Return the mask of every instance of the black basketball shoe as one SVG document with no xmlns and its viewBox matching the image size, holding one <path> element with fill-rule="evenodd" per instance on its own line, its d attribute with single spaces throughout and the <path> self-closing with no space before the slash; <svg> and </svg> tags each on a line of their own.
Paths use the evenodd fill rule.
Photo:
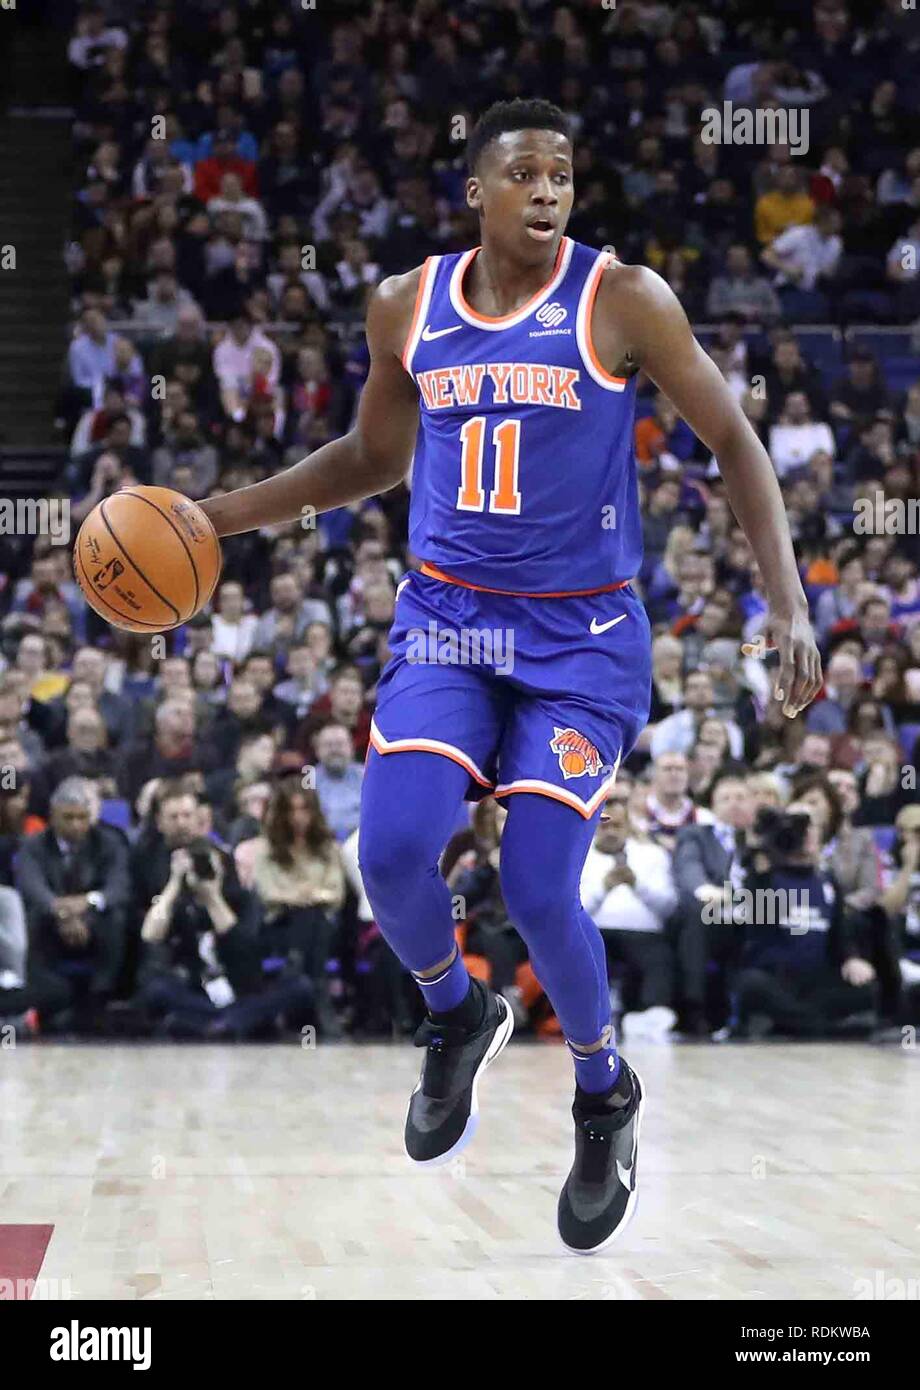
<svg viewBox="0 0 920 1390">
<path fill-rule="evenodd" d="M 513 1032 L 513 1015 L 507 1002 L 473 977 L 470 987 L 482 994 L 484 1006 L 482 1023 L 474 1033 L 458 1027 L 440 1025 L 427 1017 L 415 1033 L 414 1045 L 427 1048 L 420 1078 L 410 1099 L 405 1126 L 405 1142 L 408 1155 L 416 1164 L 433 1166 L 446 1163 L 465 1148 L 475 1134 L 478 1124 L 477 1088 L 480 1076 L 505 1047 Z"/>
<path fill-rule="evenodd" d="M 610 1243 L 624 1231 L 635 1209 L 637 1198 L 637 1147 L 644 1100 L 643 1088 L 639 1078 L 621 1057 L 621 1064 L 631 1084 L 631 1093 L 625 1105 L 620 1102 L 624 1088 L 619 1085 L 612 1098 L 600 1101 L 577 1088 L 572 1111 L 575 1124 L 575 1161 L 560 1195 L 558 1207 L 558 1228 L 563 1243 L 572 1251 L 582 1254 L 594 1253 Z"/>
</svg>

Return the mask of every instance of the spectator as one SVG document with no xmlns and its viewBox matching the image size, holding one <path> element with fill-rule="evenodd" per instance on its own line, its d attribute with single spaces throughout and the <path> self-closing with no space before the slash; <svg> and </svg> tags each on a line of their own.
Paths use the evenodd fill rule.
<svg viewBox="0 0 920 1390">
<path fill-rule="evenodd" d="M 332 721 L 321 727 L 313 739 L 316 752 L 315 787 L 325 819 L 338 841 L 345 840 L 356 828 L 359 822 L 363 766 L 354 761 L 354 749 L 350 731 L 342 724 Z"/>
<path fill-rule="evenodd" d="M 853 920 L 844 909 L 832 878 L 819 868 L 819 836 L 816 824 L 801 803 L 790 803 L 784 820 L 760 818 L 755 830 L 758 853 L 745 884 L 754 901 L 753 913 L 746 927 L 742 961 L 736 983 L 739 1030 L 761 1036 L 773 1031 L 816 1038 L 858 1026 L 867 1033 L 874 1024 L 877 989 L 875 971 L 864 957 Z M 795 820 L 806 827 L 801 834 L 786 827 Z"/>
<path fill-rule="evenodd" d="M 774 187 L 771 191 L 763 193 L 756 201 L 754 209 L 755 230 L 758 241 L 763 245 L 773 243 L 786 229 L 812 223 L 815 215 L 815 205 L 809 194 L 803 190 L 801 178 L 797 170 L 790 164 L 778 168 Z"/>
<path fill-rule="evenodd" d="M 707 315 L 712 318 L 720 318 L 729 314 L 739 315 L 748 323 L 769 323 L 778 318 L 781 310 L 778 298 L 766 277 L 756 274 L 752 257 L 744 243 L 736 243 L 728 248 L 725 260 L 726 274 L 714 276 L 711 282 L 706 305 Z"/>
<path fill-rule="evenodd" d="M 345 894 L 344 870 L 334 836 L 324 817 L 316 793 L 300 789 L 291 779 L 276 788 L 266 811 L 263 831 L 252 846 L 252 884 L 265 909 L 261 935 L 263 955 L 296 959 L 298 968 L 311 981 L 317 1026 L 323 1037 L 341 1037 L 342 1029 L 330 997 L 327 961 Z"/>
<path fill-rule="evenodd" d="M 212 618 L 213 638 L 212 649 L 217 656 L 228 658 L 237 663 L 243 662 L 255 643 L 255 636 L 259 617 L 245 611 L 245 595 L 243 587 L 239 582 L 227 580 L 220 585 L 217 594 L 217 610 Z"/>
<path fill-rule="evenodd" d="M 65 779 L 52 794 L 50 828 L 24 841 L 16 866 L 16 885 L 25 907 L 29 940 L 29 971 L 31 987 L 45 999 L 44 1028 L 73 1026 L 80 1031 L 98 1031 L 103 1025 L 104 1007 L 116 991 L 125 949 L 126 917 L 130 893 L 127 846 L 121 833 L 97 823 L 98 801 L 89 784 L 77 777 Z"/>
<path fill-rule="evenodd" d="M 739 957 L 739 943 L 735 923 L 734 893 L 743 886 L 744 838 L 753 821 L 753 801 L 745 779 L 729 774 L 718 781 L 712 791 L 713 824 L 687 825 L 677 835 L 673 864 L 674 880 L 678 895 L 679 931 L 677 946 L 682 971 L 684 1004 L 684 1028 L 692 1035 L 708 1033 L 727 1012 L 727 990 L 731 973 Z M 711 962 L 719 968 L 723 995 L 710 1016 L 706 996 L 707 964 Z"/>
<path fill-rule="evenodd" d="M 309 742 L 322 726 L 330 722 L 342 724 L 350 732 L 354 745 L 353 756 L 364 759 L 370 738 L 371 717 L 364 700 L 364 690 L 359 671 L 353 666 L 342 666 L 337 669 L 331 678 L 328 693 L 317 700 L 308 716 L 295 732 L 294 746 L 306 755 L 309 751 Z"/>
<path fill-rule="evenodd" d="M 124 797 L 133 805 L 143 785 L 154 778 L 174 778 L 186 771 L 211 769 L 216 764 L 216 753 L 211 747 L 201 744 L 196 735 L 194 707 L 173 699 L 157 707 L 154 722 L 155 733 L 152 745 L 145 739 L 132 741 L 126 748 L 120 770 L 120 789 Z"/>
<path fill-rule="evenodd" d="M 279 1015 L 285 1015 L 295 1027 L 306 1014 L 311 996 L 308 984 L 297 973 L 268 983 L 262 976 L 258 955 L 256 902 L 240 885 L 231 857 L 200 836 L 199 807 L 195 796 L 174 783 L 164 787 L 159 798 L 155 835 L 136 848 L 131 863 L 137 914 L 142 923 L 140 933 L 139 1001 L 167 1036 L 217 1038 L 273 1035 Z"/>
<path fill-rule="evenodd" d="M 778 423 L 771 427 L 769 435 L 769 453 L 778 475 L 782 479 L 792 470 L 807 463 L 815 453 L 822 451 L 833 457 L 836 447 L 833 432 L 826 422 L 812 420 L 808 397 L 803 392 L 792 392 L 787 396 Z"/>
<path fill-rule="evenodd" d="M 304 596 L 302 585 L 294 573 L 279 573 L 272 577 L 270 588 L 272 605 L 260 618 L 254 630 L 253 645 L 271 652 L 282 651 L 304 637 L 308 624 L 317 621 L 331 623 L 332 616 L 329 604 L 322 600 Z"/>
<path fill-rule="evenodd" d="M 606 802 L 607 821 L 600 824 L 582 872 L 581 889 L 583 905 L 602 931 L 609 964 L 623 965 L 634 977 L 634 993 L 639 1009 L 625 1013 L 622 1022 L 624 1037 L 666 1040 L 678 1019 L 674 1011 L 675 975 L 673 946 L 665 934 L 666 923 L 677 904 L 669 854 L 660 845 L 632 837 L 627 802 L 621 795 Z"/>
<path fill-rule="evenodd" d="M 697 671 L 687 675 L 684 690 L 684 708 L 663 720 L 654 730 L 651 741 L 651 753 L 654 760 L 666 752 L 678 752 L 687 753 L 694 744 L 701 722 L 713 712 L 714 692 L 711 678 L 707 672 Z M 743 752 L 743 739 L 741 731 L 733 720 L 726 720 L 729 736 L 731 755 L 739 760 Z"/>
<path fill-rule="evenodd" d="M 844 247 L 839 232 L 841 220 L 836 208 L 824 205 L 817 208 L 813 222 L 789 227 L 765 248 L 760 259 L 777 273 L 775 284 L 785 313 L 791 319 L 825 320 L 829 311 L 828 300 L 819 287 L 821 282 L 835 276 Z"/>
</svg>

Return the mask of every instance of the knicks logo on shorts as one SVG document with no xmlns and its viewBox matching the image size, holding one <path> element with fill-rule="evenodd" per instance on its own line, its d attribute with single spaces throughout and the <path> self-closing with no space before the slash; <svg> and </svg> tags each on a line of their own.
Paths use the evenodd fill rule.
<svg viewBox="0 0 920 1390">
<path fill-rule="evenodd" d="M 560 729 L 554 725 L 554 736 L 549 745 L 551 750 L 558 755 L 560 769 L 565 780 L 586 775 L 595 776 L 601 770 L 602 760 L 596 747 L 583 735 L 571 728 Z"/>
</svg>

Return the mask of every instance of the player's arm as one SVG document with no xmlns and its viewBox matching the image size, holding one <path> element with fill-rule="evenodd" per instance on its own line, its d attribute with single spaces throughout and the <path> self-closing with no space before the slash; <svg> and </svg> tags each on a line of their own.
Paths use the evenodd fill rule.
<svg viewBox="0 0 920 1390">
<path fill-rule="evenodd" d="M 405 477 L 411 460 L 418 427 L 418 394 L 399 357 L 409 329 L 419 272 L 384 280 L 373 295 L 368 308 L 366 331 L 370 354 L 370 370 L 360 398 L 356 424 L 349 433 L 326 444 L 284 472 L 260 482 L 200 503 L 220 537 L 298 519 L 307 505 L 321 512 L 389 490 Z"/>
<path fill-rule="evenodd" d="M 810 702 L 822 686 L 821 663 L 809 620 L 807 601 L 801 585 L 783 500 L 772 463 L 716 366 L 696 340 L 681 305 L 665 281 L 643 266 L 619 266 L 604 273 L 595 315 L 594 340 L 604 362 L 604 336 L 609 347 L 626 348 L 715 455 L 734 512 L 751 545 L 760 568 L 769 605 L 765 636 L 781 657 L 774 693 L 784 701 L 784 713 L 791 718 Z"/>
</svg>

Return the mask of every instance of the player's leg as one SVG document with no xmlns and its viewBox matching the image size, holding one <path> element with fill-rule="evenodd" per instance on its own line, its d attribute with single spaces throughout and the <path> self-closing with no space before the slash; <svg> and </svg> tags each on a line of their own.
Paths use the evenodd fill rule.
<svg viewBox="0 0 920 1390">
<path fill-rule="evenodd" d="M 580 901 L 580 875 L 599 815 L 621 762 L 633 746 L 648 713 L 650 681 L 650 631 L 644 608 L 630 589 L 600 596 L 559 600 L 520 600 L 515 619 L 515 665 L 512 680 L 521 693 L 500 745 L 497 795 L 509 807 L 502 845 L 502 885 L 509 914 L 528 945 L 537 974 L 558 1015 L 575 1065 L 575 1162 L 560 1195 L 559 1232 L 570 1249 L 586 1252 L 600 1248 L 624 1229 L 636 1202 L 636 1152 L 643 1100 L 642 1082 L 615 1050 L 603 940 Z"/>
<path fill-rule="evenodd" d="M 411 971 L 426 1001 L 428 1016 L 415 1038 L 427 1050 L 420 1080 L 410 1102 L 405 1140 L 410 1157 L 421 1163 L 444 1163 L 468 1143 L 477 1126 L 477 1079 L 507 1042 L 514 1023 L 507 1003 L 468 975 L 456 944 L 452 897 L 439 871 L 439 859 L 465 796 L 477 787 L 482 794 L 494 786 L 495 759 L 507 716 L 509 695 L 478 668 L 453 663 L 442 651 L 449 635 L 477 623 L 476 595 L 414 573 L 401 584 L 390 644 L 394 656 L 380 681 L 363 792 L 359 855 L 363 883 L 382 933 L 401 962 Z"/>
<path fill-rule="evenodd" d="M 636 1155 L 643 1097 L 641 1082 L 616 1049 L 612 1026 L 604 944 L 600 931 L 581 903 L 579 888 L 582 869 L 600 812 L 586 820 L 569 806 L 546 795 L 522 793 L 508 798 L 508 817 L 502 837 L 501 871 L 503 896 L 509 915 L 528 946 L 532 965 L 557 1014 L 574 1063 L 577 1084 L 573 1110 L 576 1144 L 575 1162 L 560 1196 L 558 1216 L 560 1234 L 568 1247 L 584 1254 L 601 1248 L 623 1230 L 634 1210 L 636 1197 Z"/>
<path fill-rule="evenodd" d="M 447 1162 L 469 1143 L 478 1125 L 478 1082 L 486 1067 L 501 1053 L 513 1030 L 513 1016 L 505 999 L 468 975 L 456 942 L 452 895 L 438 868 L 439 860 L 468 787 L 468 775 L 459 764 L 435 752 L 408 751 L 387 757 L 371 749 L 363 789 L 359 857 L 364 886 L 383 936 L 419 985 L 429 1013 L 415 1036 L 416 1045 L 427 1049 L 421 1075 L 409 1103 L 405 1129 L 406 1150 L 415 1163 L 434 1165 Z"/>
</svg>

